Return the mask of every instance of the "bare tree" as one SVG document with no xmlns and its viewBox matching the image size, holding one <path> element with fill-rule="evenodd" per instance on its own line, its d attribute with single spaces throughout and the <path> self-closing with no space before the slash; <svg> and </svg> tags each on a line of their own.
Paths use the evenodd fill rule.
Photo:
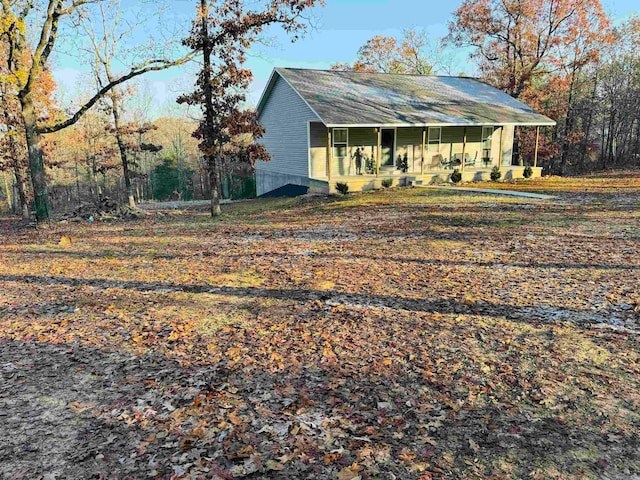
<svg viewBox="0 0 640 480">
<path fill-rule="evenodd" d="M 80 16 L 80 24 L 90 41 L 90 48 L 88 52 L 97 86 L 100 90 L 118 78 L 114 64 L 130 63 L 130 58 L 136 53 L 127 48 L 127 41 L 141 29 L 145 27 L 158 12 L 154 10 L 151 15 L 138 15 L 135 21 L 125 20 L 132 15 L 126 15 L 120 0 L 104 0 L 97 5 L 98 14 L 94 17 L 88 14 Z M 125 131 L 130 131 L 131 127 L 125 123 L 124 114 L 126 97 L 132 94 L 131 90 L 117 86 L 107 93 L 103 100 L 108 103 L 113 122 L 113 132 L 117 143 L 121 161 L 123 175 L 129 207 L 135 208 L 135 199 L 132 178 L 132 168 L 135 160 L 131 157 L 125 138 Z M 149 45 L 148 50 L 157 50 L 157 46 L 153 47 Z M 147 2 L 143 4 L 148 6 Z"/>
<path fill-rule="evenodd" d="M 133 78 L 147 72 L 160 70 L 186 62 L 190 57 L 189 53 L 178 58 L 156 57 L 143 60 L 128 66 L 127 71 L 113 76 L 69 117 L 45 124 L 39 123 L 34 106 L 34 83 L 43 70 L 47 68 L 47 63 L 59 40 L 62 22 L 78 21 L 78 16 L 86 6 L 104 3 L 104 0 L 40 0 L 37 9 L 34 0 L 0 0 L 0 13 L 6 26 L 4 38 L 7 43 L 9 52 L 7 62 L 11 76 L 17 86 L 28 151 L 29 165 L 34 194 L 34 206 L 37 219 L 47 219 L 50 214 L 49 201 L 43 160 L 42 135 L 59 131 L 77 122 L 87 111 L 116 87 Z M 34 45 L 28 44 L 30 36 L 36 39 Z M 29 31 L 25 28 L 28 23 Z"/>
<path fill-rule="evenodd" d="M 341 63 L 334 64 L 331 69 L 338 70 L 350 70 L 355 71 L 427 75 L 431 73 L 437 56 L 430 44 L 426 32 L 413 29 L 404 30 L 402 39 L 398 40 L 394 37 L 378 35 L 366 41 L 358 50 L 358 58 L 352 65 Z"/>
</svg>

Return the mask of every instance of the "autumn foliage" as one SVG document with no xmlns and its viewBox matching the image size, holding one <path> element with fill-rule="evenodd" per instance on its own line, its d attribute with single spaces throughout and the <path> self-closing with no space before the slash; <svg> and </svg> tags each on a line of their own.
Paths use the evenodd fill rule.
<svg viewBox="0 0 640 480">
<path fill-rule="evenodd" d="M 542 132 L 539 154 L 547 171 L 564 174 L 596 167 L 606 167 L 614 159 L 623 164 L 635 164 L 634 155 L 640 157 L 640 132 L 632 133 L 636 114 L 624 114 L 626 121 L 616 117 L 614 109 L 628 110 L 628 103 L 605 89 L 612 79 L 625 93 L 621 96 L 637 98 L 639 65 L 637 51 L 618 63 L 616 51 L 625 51 L 633 42 L 633 18 L 623 27 L 614 28 L 598 0 L 547 0 L 536 2 L 517 0 L 465 0 L 457 10 L 449 28 L 449 40 L 458 46 L 472 47 L 484 79 L 557 121 L 557 127 Z M 520 128 L 516 135 L 516 159 L 532 161 L 535 142 L 535 132 Z M 617 105 L 608 111 L 602 107 L 607 104 Z M 612 148 L 614 143 L 623 147 L 619 152 Z"/>
<path fill-rule="evenodd" d="M 360 72 L 372 72 L 427 75 L 431 72 L 434 59 L 427 56 L 428 39 L 425 32 L 410 29 L 405 31 L 401 40 L 388 36 L 378 35 L 366 41 L 364 45 L 358 50 L 358 58 L 352 65 L 341 63 L 334 64 L 331 69 L 338 70 L 350 70 Z"/>
<path fill-rule="evenodd" d="M 265 148 L 257 142 L 265 131 L 258 122 L 256 112 L 241 109 L 241 103 L 246 99 L 246 92 L 253 77 L 251 71 L 243 66 L 249 48 L 266 28 L 273 25 L 279 26 L 287 32 L 294 34 L 304 29 L 305 25 L 301 16 L 305 10 L 322 2 L 317 0 L 272 0 L 251 5 L 254 9 L 247 8 L 243 0 L 220 2 L 200 0 L 190 36 L 182 43 L 202 57 L 203 65 L 197 79 L 195 92 L 180 96 L 177 102 L 200 106 L 203 117 L 193 137 L 198 139 L 209 181 L 211 193 L 211 216 L 220 215 L 221 185 L 223 174 L 243 164 L 250 167 L 259 159 L 268 160 L 269 156 Z"/>
<path fill-rule="evenodd" d="M 455 13 L 455 21 L 450 23 L 450 35 L 457 44 L 475 47 L 482 57 L 480 66 L 485 76 L 490 79 L 500 88 L 517 98 L 539 78 L 546 74 L 560 72 L 568 68 L 579 68 L 598 59 L 599 49 L 605 44 L 612 41 L 609 22 L 598 0 L 546 0 L 533 2 L 521 0 L 465 0 Z"/>
</svg>

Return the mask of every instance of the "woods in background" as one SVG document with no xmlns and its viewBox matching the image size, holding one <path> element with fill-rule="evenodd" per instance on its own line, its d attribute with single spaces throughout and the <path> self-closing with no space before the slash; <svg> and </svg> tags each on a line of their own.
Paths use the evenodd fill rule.
<svg viewBox="0 0 640 480">
<path fill-rule="evenodd" d="M 171 155 L 151 167 L 150 161 L 165 147 L 146 141 L 145 135 L 156 127 L 136 118 L 126 121 L 127 82 L 148 72 L 161 70 L 183 64 L 199 54 L 204 57 L 204 66 L 196 82 L 196 92 L 184 98 L 189 104 L 202 106 L 203 120 L 192 132 L 199 140 L 201 165 L 207 173 L 212 206 L 218 202 L 224 175 L 223 166 L 240 160 L 250 165 L 259 149 L 243 142 L 234 143 L 234 137 L 245 135 L 259 136 L 261 130 L 248 112 L 238 110 L 250 78 L 250 72 L 242 67 L 245 52 L 267 25 L 279 25 L 294 35 L 305 27 L 299 20 L 303 11 L 318 2 L 314 0 L 266 0 L 246 3 L 242 0 L 194 0 L 196 15 L 192 35 L 185 40 L 179 29 L 169 37 L 162 19 L 163 5 L 143 2 L 121 4 L 120 0 L 1 0 L 0 5 L 0 49 L 3 53 L 0 69 L 3 129 L 2 166 L 5 171 L 13 170 L 13 175 L 4 174 L 7 203 L 13 207 L 11 182 L 26 193 L 20 196 L 20 208 L 40 220 L 48 220 L 51 210 L 52 169 L 44 167 L 56 157 L 72 167 L 78 200 L 82 196 L 80 178 L 86 178 L 90 189 L 100 196 L 108 188 L 107 173 L 115 173 L 114 155 L 118 155 L 123 186 L 129 208 L 135 208 L 136 193 L 139 198 L 148 197 L 153 188 L 153 170 L 162 165 L 160 172 L 171 166 Z M 38 102 L 38 83 L 47 77 L 50 59 L 62 47 L 72 49 L 91 64 L 94 81 L 85 98 L 77 98 L 69 112 L 59 109 L 42 107 Z M 182 187 L 188 183 L 184 175 L 201 169 L 184 168 L 183 154 L 175 154 L 179 142 L 173 144 L 178 178 L 177 196 L 183 196 Z M 61 136 L 72 140 L 62 148 L 54 148 L 50 156 L 46 149 L 47 137 Z M 97 131 L 78 126 L 78 122 L 92 114 L 99 125 Z M 30 182 L 29 197 L 23 174 L 29 173 Z M 68 189 L 66 203 L 72 203 L 72 191 Z M 107 136 L 100 135 L 103 126 Z M 212 215 L 220 210 L 212 207 Z M 20 159 L 26 155 L 26 164 Z"/>
<path fill-rule="evenodd" d="M 252 74 L 244 64 L 247 52 L 268 26 L 279 25 L 294 38 L 305 29 L 304 11 L 322 2 L 315 0 L 264 0 L 246 3 L 242 0 L 192 0 L 195 16 L 190 33 L 184 27 L 169 34 L 162 30 L 162 5 L 114 0 L 1 0 L 0 11 L 0 199 L 13 213 L 47 219 L 52 208 L 62 212 L 84 201 L 95 201 L 106 196 L 133 209 L 138 201 L 211 198 L 211 214 L 218 214 L 220 197 L 251 194 L 252 167 L 256 159 L 269 157 L 258 141 L 263 133 L 255 112 L 243 107 Z M 597 0 L 463 0 L 450 23 L 448 37 L 437 44 L 420 28 L 406 30 L 400 38 L 376 35 L 361 47 L 353 64 L 337 63 L 332 68 L 371 72 L 426 74 L 465 74 L 452 69 L 451 47 L 469 51 L 483 79 L 558 122 L 541 131 L 538 163 L 546 174 L 573 174 L 608 168 L 640 167 L 640 17 L 613 25 Z M 196 110 L 195 119 L 151 118 L 150 104 L 136 79 L 148 72 L 183 64 L 195 59 L 199 68 L 193 91 L 180 97 L 180 102 Z M 64 107 L 54 100 L 56 88 L 49 65 L 57 52 L 71 50 L 91 68 L 91 80 Z M 520 127 L 516 132 L 514 163 L 532 164 L 536 131 Z"/>
<path fill-rule="evenodd" d="M 546 174 L 574 174 L 615 167 L 640 167 L 640 18 L 633 18 L 614 28 L 598 0 L 464 0 L 449 25 L 449 35 L 435 48 L 424 31 L 408 29 L 401 38 L 374 36 L 359 49 L 357 59 L 353 64 L 337 63 L 332 69 L 407 74 L 452 74 L 452 70 L 445 46 L 469 49 L 482 79 L 557 121 L 557 127 L 543 129 L 540 140 L 538 165 L 543 166 Z M 518 128 L 514 148 L 514 162 L 532 165 L 535 145 L 535 129 Z"/>
<path fill-rule="evenodd" d="M 616 167 L 640 165 L 640 65 L 639 20 L 634 18 L 614 28 L 597 0 L 543 0 L 536 2 L 517 0 L 464 0 L 451 23 L 449 40 L 458 46 L 471 47 L 485 80 L 557 121 L 557 126 L 545 130 L 541 139 L 540 153 L 546 173 L 567 174 Z M 515 148 L 521 163 L 531 160 L 535 143 L 534 132 L 519 128 Z"/>
</svg>

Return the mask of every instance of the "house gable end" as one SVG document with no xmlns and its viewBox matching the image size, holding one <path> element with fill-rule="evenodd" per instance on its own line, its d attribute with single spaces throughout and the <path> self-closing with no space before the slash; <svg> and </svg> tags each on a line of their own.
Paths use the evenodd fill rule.
<svg viewBox="0 0 640 480">
<path fill-rule="evenodd" d="M 320 116 L 303 96 L 280 72 L 278 68 L 275 68 L 272 72 L 265 88 L 257 104 L 257 108 L 256 108 L 259 118 L 270 98 L 277 81 L 281 81 L 285 82 L 315 116 L 315 120 L 325 123 Z"/>
<path fill-rule="evenodd" d="M 258 161 L 256 165 L 257 190 L 259 195 L 287 184 L 308 185 L 309 179 L 309 122 L 318 122 L 319 118 L 298 93 L 275 69 L 258 106 L 258 119 L 266 130 L 260 142 L 265 146 L 271 157 L 270 161 Z"/>
</svg>

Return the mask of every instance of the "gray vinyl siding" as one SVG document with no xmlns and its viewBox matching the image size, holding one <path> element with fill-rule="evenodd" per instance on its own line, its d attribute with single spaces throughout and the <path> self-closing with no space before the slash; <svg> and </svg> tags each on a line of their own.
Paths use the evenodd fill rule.
<svg viewBox="0 0 640 480">
<path fill-rule="evenodd" d="M 368 164 L 375 165 L 375 161 L 377 153 L 377 143 L 378 135 L 374 128 L 368 127 L 353 127 L 348 129 L 348 158 L 341 160 L 333 158 L 332 175 L 340 176 L 353 175 L 357 175 L 357 166 L 355 158 L 355 153 L 359 147 L 361 151 L 362 155 L 361 171 L 366 173 Z"/>
<path fill-rule="evenodd" d="M 442 130 L 442 135 L 441 140 L 444 152 L 444 159 L 453 159 L 456 153 L 461 153 L 462 149 L 464 136 L 463 133 L 463 128 L 459 127 L 444 127 Z"/>
<path fill-rule="evenodd" d="M 514 126 L 503 126 L 503 146 L 502 165 L 507 166 L 511 165 L 513 160 L 512 156 L 513 154 L 514 132 Z"/>
<path fill-rule="evenodd" d="M 302 99 L 282 78 L 278 76 L 259 116 L 259 120 L 265 129 L 265 133 L 261 140 L 272 158 L 268 162 L 258 161 L 256 165 L 257 172 L 262 172 L 271 174 L 276 173 L 309 177 L 308 122 L 319 119 Z"/>
<path fill-rule="evenodd" d="M 442 130 L 441 142 L 445 144 L 459 143 L 462 144 L 463 140 L 463 128 L 457 127 L 443 127 Z"/>
</svg>

